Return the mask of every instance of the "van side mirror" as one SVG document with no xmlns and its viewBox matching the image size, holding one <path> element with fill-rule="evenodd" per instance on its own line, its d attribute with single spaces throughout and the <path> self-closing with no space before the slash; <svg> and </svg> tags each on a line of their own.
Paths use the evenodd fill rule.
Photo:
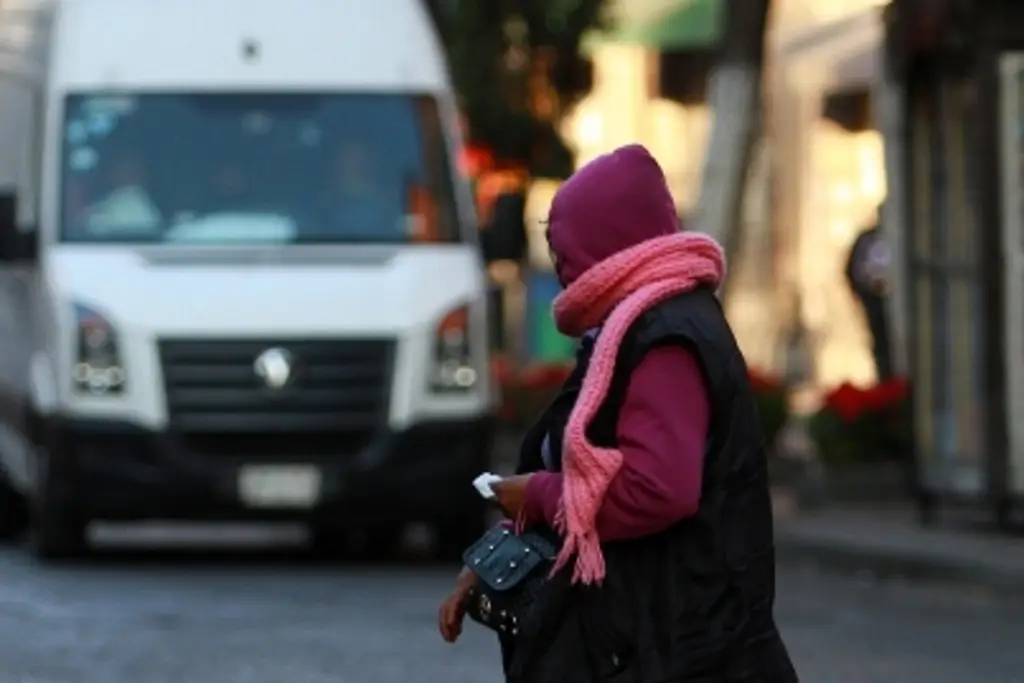
<svg viewBox="0 0 1024 683">
<path fill-rule="evenodd" d="M 16 193 L 12 190 L 0 190 L 0 263 L 21 263 L 34 261 L 37 255 L 37 235 L 35 231 L 23 231 L 18 224 L 18 209 Z"/>
<path fill-rule="evenodd" d="M 492 222 L 485 230 L 484 243 L 486 260 L 490 262 L 501 260 L 521 261 L 525 257 L 527 246 L 527 237 L 525 225 L 525 195 L 521 192 L 506 192 L 496 197 Z"/>
</svg>

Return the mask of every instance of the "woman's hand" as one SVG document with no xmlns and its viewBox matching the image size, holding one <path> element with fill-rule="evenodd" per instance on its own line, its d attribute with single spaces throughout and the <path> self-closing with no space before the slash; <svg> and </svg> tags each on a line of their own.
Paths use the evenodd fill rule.
<svg viewBox="0 0 1024 683">
<path fill-rule="evenodd" d="M 438 621 L 439 628 L 442 638 L 449 643 L 456 642 L 462 631 L 462 626 L 465 614 L 465 600 L 477 580 L 476 575 L 467 567 L 463 567 L 457 578 L 456 585 L 452 593 L 444 602 L 439 610 Z"/>
<path fill-rule="evenodd" d="M 533 475 L 525 474 L 504 478 L 490 486 L 495 495 L 495 501 L 502 510 L 506 517 L 513 520 L 518 520 L 525 505 L 527 485 Z"/>
</svg>

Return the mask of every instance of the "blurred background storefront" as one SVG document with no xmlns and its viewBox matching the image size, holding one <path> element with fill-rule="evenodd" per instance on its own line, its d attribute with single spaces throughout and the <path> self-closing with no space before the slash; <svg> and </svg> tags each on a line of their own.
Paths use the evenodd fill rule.
<svg viewBox="0 0 1024 683">
<path fill-rule="evenodd" d="M 830 386 L 843 381 L 870 382 L 875 376 L 865 319 L 844 278 L 846 257 L 860 230 L 875 223 L 886 189 L 883 142 L 873 123 L 872 102 L 882 40 L 881 20 L 876 0 L 782 0 L 776 4 L 768 43 L 764 135 L 756 153 L 745 203 L 742 248 L 733 261 L 727 303 L 730 316 L 750 364 L 782 374 L 795 363 L 803 365 L 801 375 L 814 387 Z M 705 94 L 722 26 L 721 0 L 620 0 L 613 5 L 614 29 L 590 38 L 586 49 L 593 66 L 592 88 L 564 121 L 563 132 L 577 152 L 577 166 L 623 143 L 639 142 L 647 146 L 663 165 L 682 221 L 693 211 L 698 197 L 711 118 Z M 557 286 L 550 269 L 543 223 L 558 182 L 534 178 L 527 181 L 524 220 L 527 257 L 524 269 L 499 266 L 498 279 L 505 283 L 506 336 L 524 357 L 549 361 L 570 357 L 572 344 L 559 338 L 544 319 Z"/>
<path fill-rule="evenodd" d="M 816 3 L 817 7 L 782 5 L 790 11 L 780 16 L 771 44 L 772 65 L 768 74 L 771 128 L 768 143 L 777 150 L 775 170 L 777 185 L 776 222 L 786 248 L 781 253 L 783 286 L 800 314 L 790 324 L 802 324 L 813 361 L 813 383 L 830 387 L 840 382 L 869 383 L 876 378 L 867 325 L 845 277 L 847 256 L 860 231 L 878 223 L 878 208 L 886 194 L 884 144 L 874 122 L 872 96 L 878 79 L 883 33 L 878 2 L 868 2 Z"/>
</svg>

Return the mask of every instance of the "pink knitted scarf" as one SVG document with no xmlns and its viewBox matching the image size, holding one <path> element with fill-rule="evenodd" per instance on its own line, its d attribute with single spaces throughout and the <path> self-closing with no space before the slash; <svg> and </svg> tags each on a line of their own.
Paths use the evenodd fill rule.
<svg viewBox="0 0 1024 683">
<path fill-rule="evenodd" d="M 648 240 L 615 254 L 591 267 L 555 299 L 553 312 L 558 326 L 563 332 L 576 336 L 603 322 L 581 390 L 565 430 L 562 465 L 563 493 L 556 524 L 564 538 L 564 545 L 555 566 L 558 570 L 575 554 L 576 560 L 572 581 L 588 584 L 599 582 L 605 577 L 605 564 L 595 526 L 596 517 L 609 485 L 621 467 L 623 455 L 618 449 L 597 447 L 586 439 L 586 430 L 602 403 L 611 383 L 616 357 L 625 333 L 637 318 L 656 304 L 679 293 L 704 285 L 717 286 L 725 273 L 724 251 L 716 241 L 705 235 L 694 233 L 677 233 Z"/>
</svg>

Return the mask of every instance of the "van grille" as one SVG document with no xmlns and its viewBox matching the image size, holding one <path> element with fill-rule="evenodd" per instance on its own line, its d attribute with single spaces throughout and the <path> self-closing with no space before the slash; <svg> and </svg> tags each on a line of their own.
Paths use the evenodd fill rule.
<svg viewBox="0 0 1024 683">
<path fill-rule="evenodd" d="M 228 434 L 286 434 L 290 433 L 343 434 L 353 437 L 374 432 L 386 422 L 389 401 L 394 342 L 390 340 L 200 340 L 166 339 L 159 342 L 169 419 L 173 429 L 179 433 Z M 269 349 L 283 349 L 291 359 L 292 376 L 287 385 L 279 389 L 270 389 L 254 370 L 257 358 Z"/>
</svg>

